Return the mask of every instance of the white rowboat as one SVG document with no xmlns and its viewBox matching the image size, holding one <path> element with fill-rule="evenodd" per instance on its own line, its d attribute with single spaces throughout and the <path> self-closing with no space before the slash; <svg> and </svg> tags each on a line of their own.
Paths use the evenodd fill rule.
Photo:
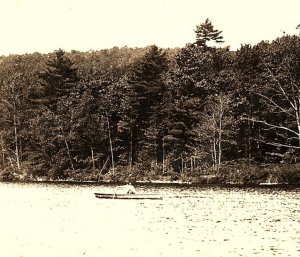
<svg viewBox="0 0 300 257">
<path fill-rule="evenodd" d="M 129 194 L 111 193 L 94 193 L 96 198 L 107 199 L 123 199 L 142 200 L 146 199 L 153 200 L 162 200 L 163 198 L 161 195 L 157 194 Z"/>
</svg>

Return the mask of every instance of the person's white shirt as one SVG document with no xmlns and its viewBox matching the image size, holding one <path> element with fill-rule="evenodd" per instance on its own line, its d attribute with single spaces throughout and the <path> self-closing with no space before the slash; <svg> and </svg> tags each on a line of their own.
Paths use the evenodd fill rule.
<svg viewBox="0 0 300 257">
<path fill-rule="evenodd" d="M 133 185 L 132 186 L 130 182 L 127 186 L 126 184 L 125 190 L 126 194 L 135 194 L 136 192 L 136 191 Z"/>
</svg>

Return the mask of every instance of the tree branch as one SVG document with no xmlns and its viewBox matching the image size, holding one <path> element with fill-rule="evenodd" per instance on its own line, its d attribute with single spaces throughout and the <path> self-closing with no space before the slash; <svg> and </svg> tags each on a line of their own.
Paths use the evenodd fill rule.
<svg viewBox="0 0 300 257">
<path fill-rule="evenodd" d="M 289 132 L 295 135 L 299 138 L 299 133 L 293 130 L 286 127 L 280 125 L 276 125 L 269 123 L 265 121 L 259 120 L 252 118 L 242 118 L 242 120 L 249 120 L 254 122 L 263 124 L 270 127 L 271 128 L 284 130 Z"/>
</svg>

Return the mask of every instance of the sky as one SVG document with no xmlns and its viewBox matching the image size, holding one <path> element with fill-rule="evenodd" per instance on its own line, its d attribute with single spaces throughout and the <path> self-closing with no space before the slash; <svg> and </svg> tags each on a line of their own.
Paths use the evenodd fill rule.
<svg viewBox="0 0 300 257">
<path fill-rule="evenodd" d="M 60 48 L 68 51 L 75 50 L 82 51 L 97 50 L 115 47 L 143 47 L 154 44 L 163 48 L 183 47 L 188 43 L 195 43 L 195 27 L 209 18 L 216 29 L 221 30 L 225 41 L 224 46 L 229 46 L 233 50 L 237 49 L 243 44 L 256 44 L 263 40 L 272 40 L 283 35 L 284 33 L 292 35 L 300 33 L 296 28 L 300 23 L 300 0 L 0 0 L 0 55 L 19 54 L 38 52 L 43 53 L 48 53 Z"/>
</svg>

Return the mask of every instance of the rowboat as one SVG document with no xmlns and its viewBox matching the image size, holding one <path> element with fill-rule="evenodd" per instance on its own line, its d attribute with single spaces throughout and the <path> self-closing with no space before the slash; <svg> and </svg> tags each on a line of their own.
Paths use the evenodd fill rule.
<svg viewBox="0 0 300 257">
<path fill-rule="evenodd" d="M 277 185 L 282 185 L 282 184 L 275 182 L 263 182 L 258 185 L 265 186 L 269 186 L 276 185 L 279 186 Z"/>
<path fill-rule="evenodd" d="M 149 200 L 161 200 L 163 199 L 161 195 L 157 194 L 129 194 L 111 193 L 94 193 L 96 198 L 107 199 L 119 199 L 144 200 L 148 199 Z"/>
</svg>

